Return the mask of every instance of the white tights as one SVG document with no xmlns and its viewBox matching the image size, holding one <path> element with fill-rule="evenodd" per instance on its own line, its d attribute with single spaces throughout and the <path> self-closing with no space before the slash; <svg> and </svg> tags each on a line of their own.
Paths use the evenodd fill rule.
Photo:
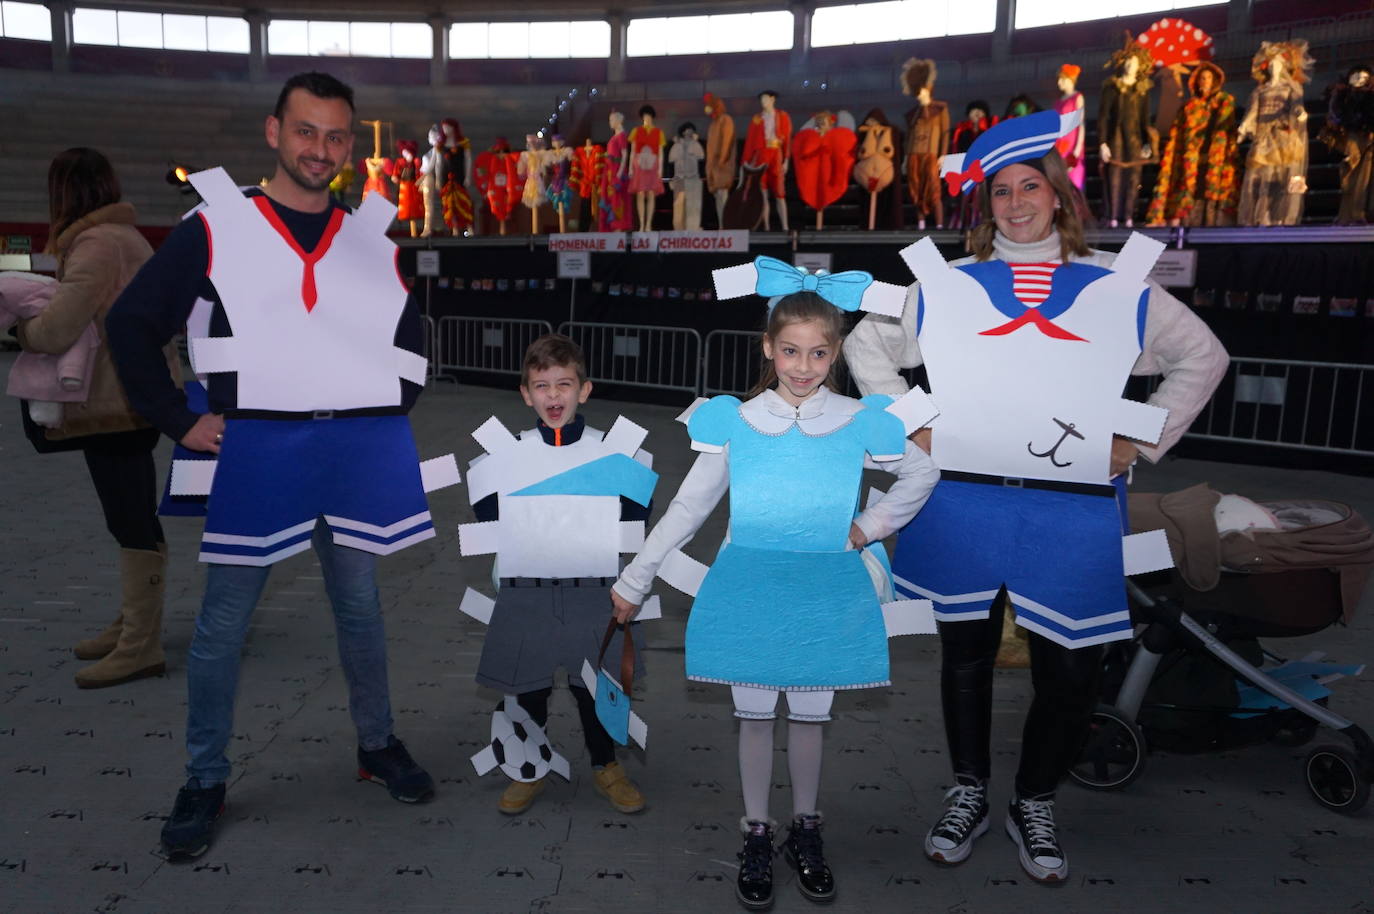
<svg viewBox="0 0 1374 914">
<path fill-rule="evenodd" d="M 773 763 L 776 691 L 734 686 L 736 715 L 740 717 L 739 760 L 746 819 L 768 822 Z M 793 815 L 816 813 L 822 761 L 823 721 L 828 720 L 833 691 L 788 693 L 788 766 L 792 785 Z"/>
</svg>

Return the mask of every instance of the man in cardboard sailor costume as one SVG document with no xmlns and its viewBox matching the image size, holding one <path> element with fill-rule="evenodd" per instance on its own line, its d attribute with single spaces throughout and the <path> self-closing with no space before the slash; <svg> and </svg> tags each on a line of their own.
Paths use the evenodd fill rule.
<svg viewBox="0 0 1374 914">
<path fill-rule="evenodd" d="M 892 565 L 899 592 L 933 600 L 942 642 L 942 704 L 956 785 L 947 794 L 945 813 L 926 836 L 925 854 L 937 863 L 960 864 L 987 828 L 993 665 L 999 642 L 1003 593 L 1029 634 L 1034 697 L 1026 718 L 1014 791 L 1005 825 L 1025 869 L 1035 880 L 1053 884 L 1067 878 L 1067 862 L 1056 835 L 1053 807 L 1056 786 L 1078 755 L 1098 693 L 1102 644 L 1132 636 L 1122 577 L 1171 565 L 1161 531 L 1123 538 L 1122 473 L 1140 452 L 1154 459 L 1183 433 L 1210 396 L 1226 367 L 1226 353 L 1200 319 L 1146 276 L 1162 245 L 1134 234 L 1117 255 L 1087 249 L 1075 208 L 1076 192 L 1053 144 L 1077 126 L 1081 114 L 1050 111 L 1005 121 L 981 135 L 963 155 L 946 156 L 941 169 L 952 193 L 978 191 L 983 221 L 970 238 L 975 256 L 949 264 L 927 238 L 901 252 L 917 278 L 900 321 L 863 320 L 846 343 L 846 357 L 863 392 L 900 393 L 899 369 L 924 363 L 940 416 L 924 434 L 943 477 L 926 508 L 901 533 Z M 1146 405 L 1120 397 L 1129 373 L 1166 375 Z"/>
<path fill-rule="evenodd" d="M 266 126 L 267 142 L 279 155 L 275 176 L 261 188 L 243 192 L 218 168 L 190 178 L 207 205 L 180 225 L 112 308 L 107 334 L 130 399 L 143 415 L 190 450 L 217 453 L 218 461 L 179 461 L 173 472 L 172 492 L 210 494 L 200 559 L 209 563 L 205 596 L 188 657 L 188 777 L 161 837 L 171 858 L 198 856 L 207 848 L 223 804 L 240 653 L 248 624 L 273 563 L 314 545 L 333 611 L 358 744 L 359 774 L 384 784 L 402 802 L 422 802 L 433 796 L 433 782 L 392 733 L 385 638 L 375 578 L 375 558 L 434 535 L 425 496 L 445 462 L 427 463 L 423 475 L 406 415 L 426 376 L 419 311 L 395 269 L 396 248 L 385 236 L 395 208 L 377 194 L 352 214 L 329 197 L 328 184 L 352 151 L 352 90 L 331 77 L 313 72 L 289 79 Z M 184 326 L 198 303 L 209 310 L 208 335 L 189 340 L 194 369 L 208 378 L 210 412 L 196 416 L 153 353 Z M 449 482 L 457 477 L 449 457 Z"/>
</svg>

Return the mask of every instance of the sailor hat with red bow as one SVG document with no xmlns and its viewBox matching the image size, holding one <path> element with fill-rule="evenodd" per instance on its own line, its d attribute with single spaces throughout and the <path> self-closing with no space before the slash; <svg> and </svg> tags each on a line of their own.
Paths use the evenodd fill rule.
<svg viewBox="0 0 1374 914">
<path fill-rule="evenodd" d="M 1082 110 L 1077 110 L 1062 114 L 1050 110 L 1004 120 L 979 135 L 965 153 L 945 155 L 941 160 L 941 175 L 946 181 L 950 195 L 969 192 L 1006 165 L 1042 157 L 1053 147 L 1056 141 L 1078 127 L 1082 119 Z"/>
</svg>

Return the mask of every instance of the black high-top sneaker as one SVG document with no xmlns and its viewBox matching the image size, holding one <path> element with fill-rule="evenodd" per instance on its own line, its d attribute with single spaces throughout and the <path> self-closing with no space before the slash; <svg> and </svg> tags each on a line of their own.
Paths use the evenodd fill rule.
<svg viewBox="0 0 1374 914">
<path fill-rule="evenodd" d="M 989 829 L 986 783 L 969 780 L 958 783 L 947 792 L 945 798 L 945 811 L 926 836 L 924 846 L 926 857 L 937 863 L 951 865 L 962 863 L 970 855 L 974 841 Z"/>
<path fill-rule="evenodd" d="M 820 813 L 797 815 L 789 826 L 787 838 L 783 846 L 784 860 L 797 871 L 799 891 L 809 900 L 819 903 L 829 903 L 835 898 L 836 890 L 833 876 L 824 859 L 821 832 L 823 819 Z"/>
<path fill-rule="evenodd" d="M 738 855 L 740 867 L 736 890 L 737 899 L 749 910 L 765 910 L 772 907 L 773 901 L 772 865 L 774 852 L 774 831 L 772 822 L 741 819 L 741 829 L 744 835 L 743 849 Z"/>
<path fill-rule="evenodd" d="M 1042 799 L 1017 799 L 1009 805 L 1005 826 L 1008 835 L 1018 846 L 1020 863 L 1025 871 L 1039 883 L 1054 885 L 1062 885 L 1067 875 L 1067 860 L 1057 841 L 1052 798 Z"/>
</svg>

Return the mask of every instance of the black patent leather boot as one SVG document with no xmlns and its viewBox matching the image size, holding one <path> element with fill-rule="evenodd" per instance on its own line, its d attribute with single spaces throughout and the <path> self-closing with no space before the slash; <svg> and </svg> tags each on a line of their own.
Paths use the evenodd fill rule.
<svg viewBox="0 0 1374 914">
<path fill-rule="evenodd" d="M 771 822 L 752 820 L 741 820 L 741 827 L 744 834 L 744 847 L 738 855 L 740 867 L 736 890 L 737 899 L 749 910 L 765 910 L 771 908 L 773 901 L 772 863 L 774 852 L 774 831 Z"/>
<path fill-rule="evenodd" d="M 836 890 L 833 875 L 825 862 L 821 835 L 822 819 L 821 814 L 806 814 L 795 816 L 788 829 L 788 835 L 783 847 L 783 855 L 788 864 L 797 871 L 799 891 L 809 900 L 819 903 L 830 903 L 835 897 Z"/>
</svg>

